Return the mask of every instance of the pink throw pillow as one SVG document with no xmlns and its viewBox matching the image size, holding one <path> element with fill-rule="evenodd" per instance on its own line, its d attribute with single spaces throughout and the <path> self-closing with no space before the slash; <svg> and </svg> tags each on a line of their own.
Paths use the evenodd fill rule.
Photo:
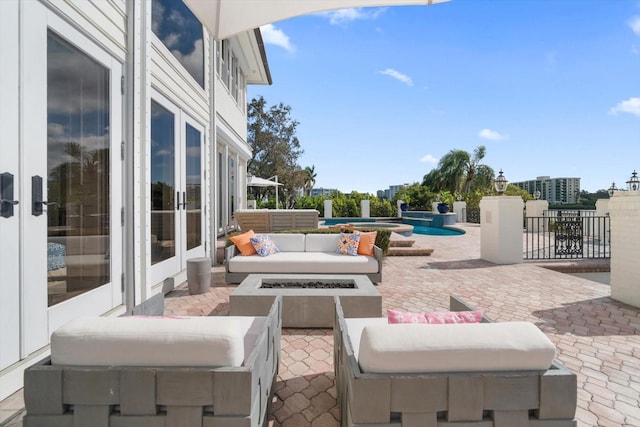
<svg viewBox="0 0 640 427">
<path fill-rule="evenodd" d="M 404 312 L 391 309 L 387 309 L 388 324 L 411 323 L 421 323 L 425 324 L 428 323 L 426 318 L 423 313 L 408 312 Z"/>
<path fill-rule="evenodd" d="M 435 312 L 425 313 L 425 316 L 429 324 L 441 324 L 464 323 L 478 323 L 482 320 L 483 314 L 481 311 L 461 311 L 457 312 L 443 311 L 441 312 Z"/>
<path fill-rule="evenodd" d="M 434 324 L 468 323 L 479 323 L 482 319 L 483 315 L 482 311 L 463 311 L 457 312 L 445 311 L 420 313 L 412 312 L 405 312 L 389 309 L 387 311 L 388 324 L 411 323 Z"/>
</svg>

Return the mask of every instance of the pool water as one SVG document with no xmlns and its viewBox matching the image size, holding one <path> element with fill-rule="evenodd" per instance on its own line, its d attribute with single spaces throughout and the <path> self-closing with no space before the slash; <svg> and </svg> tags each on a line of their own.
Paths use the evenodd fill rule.
<svg viewBox="0 0 640 427">
<path fill-rule="evenodd" d="M 449 236 L 453 236 L 462 235 L 466 233 L 462 230 L 450 228 L 439 228 L 422 226 L 418 226 L 414 225 L 413 230 L 413 234 L 428 235 Z"/>
</svg>

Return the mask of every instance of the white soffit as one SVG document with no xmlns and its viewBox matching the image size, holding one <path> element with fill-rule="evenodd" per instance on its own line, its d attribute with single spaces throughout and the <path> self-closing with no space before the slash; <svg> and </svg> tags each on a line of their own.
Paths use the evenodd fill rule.
<svg viewBox="0 0 640 427">
<path fill-rule="evenodd" d="M 186 4 L 213 36 L 217 40 L 225 39 L 241 32 L 257 28 L 263 25 L 302 15 L 333 10 L 358 7 L 373 7 L 411 5 L 429 5 L 444 2 L 450 0 L 182 0 Z"/>
</svg>

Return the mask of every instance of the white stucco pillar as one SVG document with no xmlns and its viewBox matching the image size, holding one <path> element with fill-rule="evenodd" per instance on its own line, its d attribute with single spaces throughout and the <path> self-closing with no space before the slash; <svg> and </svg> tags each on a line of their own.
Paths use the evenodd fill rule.
<svg viewBox="0 0 640 427">
<path fill-rule="evenodd" d="M 438 202 L 432 202 L 432 212 L 434 213 L 438 212 L 437 208 L 438 204 Z"/>
<path fill-rule="evenodd" d="M 544 200 L 528 200 L 525 205 L 525 216 L 527 217 L 526 226 L 528 232 L 539 232 L 541 229 L 546 231 L 548 219 L 546 218 L 542 219 L 545 213 L 548 209 L 548 201 Z"/>
<path fill-rule="evenodd" d="M 397 203 L 397 217 L 400 218 L 402 217 L 402 212 L 401 205 L 405 203 L 403 200 L 397 200 L 396 205 Z"/>
<path fill-rule="evenodd" d="M 509 264 L 522 263 L 523 259 L 523 212 L 524 202 L 520 196 L 490 196 L 483 198 L 480 202 L 481 224 L 481 258 L 497 264 Z"/>
<path fill-rule="evenodd" d="M 453 209 L 454 213 L 456 213 L 458 222 L 467 222 L 466 215 L 466 202 L 464 201 L 454 201 L 453 204 Z"/>
<path fill-rule="evenodd" d="M 324 203 L 324 218 L 332 218 L 332 201 L 330 200 L 325 200 Z"/>
<path fill-rule="evenodd" d="M 606 216 L 609 212 L 609 203 L 610 199 L 598 199 L 595 204 L 596 214 L 596 216 Z"/>
<path fill-rule="evenodd" d="M 611 251 L 610 274 L 611 297 L 617 300 L 636 307 L 640 307 L 640 244 L 637 244 L 640 240 L 640 191 L 629 192 L 616 192 L 608 202 L 611 231 Z"/>
<path fill-rule="evenodd" d="M 361 217 L 364 218 L 369 218 L 370 216 L 370 200 L 361 200 Z"/>
</svg>

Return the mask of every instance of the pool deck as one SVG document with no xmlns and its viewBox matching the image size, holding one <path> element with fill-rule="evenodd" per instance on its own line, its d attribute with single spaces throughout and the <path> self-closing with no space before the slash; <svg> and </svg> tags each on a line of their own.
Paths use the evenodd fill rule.
<svg viewBox="0 0 640 427">
<path fill-rule="evenodd" d="M 377 287 L 382 296 L 383 314 L 389 308 L 417 311 L 447 309 L 449 295 L 453 294 L 482 310 L 496 321 L 524 320 L 534 322 L 557 346 L 559 361 L 578 374 L 578 426 L 640 426 L 640 310 L 610 299 L 610 286 L 542 267 L 538 264 L 495 265 L 480 259 L 480 227 L 472 224 L 456 224 L 467 232 L 459 236 L 440 236 L 412 235 L 418 246 L 435 248 L 431 256 L 399 257 L 386 257 L 383 266 L 383 280 Z M 284 329 L 282 340 L 282 359 L 269 422 L 270 427 L 338 427 L 340 415 L 335 399 L 332 331 L 327 329 Z M 215 266 L 209 293 L 191 296 L 184 283 L 167 296 L 165 313 L 177 315 L 227 315 L 229 295 L 237 286 L 224 283 L 224 266 Z M 0 426 L 13 427 L 22 426 L 23 403 L 20 391 L 0 403 Z"/>
</svg>

